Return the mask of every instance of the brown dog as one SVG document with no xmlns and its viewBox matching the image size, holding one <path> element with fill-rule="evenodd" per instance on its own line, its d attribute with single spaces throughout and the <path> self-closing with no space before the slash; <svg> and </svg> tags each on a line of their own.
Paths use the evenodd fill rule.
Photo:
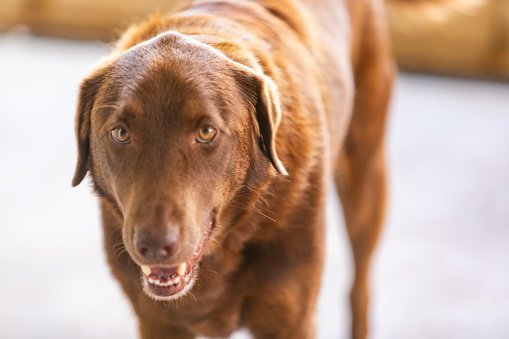
<svg viewBox="0 0 509 339">
<path fill-rule="evenodd" d="M 381 4 L 378 0 L 260 0 L 256 1 L 199 1 L 167 17 L 158 17 L 126 31 L 113 54 L 105 60 L 82 82 L 77 113 L 78 162 L 73 185 L 78 185 L 89 171 L 101 202 L 106 248 L 112 270 L 130 299 L 139 318 L 142 338 L 193 338 L 197 336 L 226 337 L 239 328 L 246 328 L 257 338 L 313 338 L 315 304 L 320 284 L 324 251 L 325 203 L 329 181 L 333 175 L 341 198 L 356 265 L 355 279 L 351 296 L 354 338 L 366 337 L 367 277 L 370 257 L 382 223 L 385 195 L 383 141 L 387 109 L 394 69 L 389 55 Z"/>
</svg>

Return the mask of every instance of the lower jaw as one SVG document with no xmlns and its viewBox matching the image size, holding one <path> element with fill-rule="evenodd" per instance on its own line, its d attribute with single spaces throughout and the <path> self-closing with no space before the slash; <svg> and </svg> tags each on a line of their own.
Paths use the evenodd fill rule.
<svg viewBox="0 0 509 339">
<path fill-rule="evenodd" d="M 175 273 L 165 277 L 161 277 L 153 276 L 150 267 L 146 273 L 142 266 L 142 275 L 144 291 L 150 297 L 156 300 L 170 300 L 179 298 L 184 295 L 193 287 L 198 266 L 205 247 L 215 223 L 215 212 L 210 219 L 200 242 L 197 252 L 187 262 L 183 263 L 177 268 Z M 164 271 L 166 269 L 161 267 L 160 270 Z M 182 265 L 182 272 L 179 271 Z M 163 276 L 165 275 L 163 271 Z"/>
<path fill-rule="evenodd" d="M 187 276 L 181 277 L 180 281 L 176 284 L 170 284 L 167 286 L 163 286 L 149 282 L 148 278 L 143 274 L 143 280 L 144 290 L 147 295 L 152 298 L 158 300 L 170 300 L 179 298 L 187 293 L 192 287 L 194 284 L 193 270 L 186 275 Z"/>
</svg>

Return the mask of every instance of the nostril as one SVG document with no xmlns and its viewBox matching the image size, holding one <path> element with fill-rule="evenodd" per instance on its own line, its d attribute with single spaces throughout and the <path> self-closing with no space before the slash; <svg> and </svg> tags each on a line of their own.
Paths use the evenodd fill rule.
<svg viewBox="0 0 509 339">
<path fill-rule="evenodd" d="M 148 253 L 148 248 L 144 247 L 138 247 L 138 252 L 144 257 L 146 257 Z"/>
<path fill-rule="evenodd" d="M 135 233 L 134 246 L 135 248 L 138 253 L 142 258 L 149 259 L 153 256 L 152 253 L 151 249 L 154 245 L 152 240 L 150 236 L 145 232 L 144 233 L 143 231 L 136 234 Z"/>
</svg>

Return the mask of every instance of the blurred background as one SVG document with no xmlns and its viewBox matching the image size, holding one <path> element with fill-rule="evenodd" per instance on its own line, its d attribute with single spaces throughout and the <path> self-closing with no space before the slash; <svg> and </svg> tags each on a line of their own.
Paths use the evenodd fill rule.
<svg viewBox="0 0 509 339">
<path fill-rule="evenodd" d="M 388 128 L 389 205 L 386 224 L 374 257 L 371 279 L 370 338 L 509 338 L 509 0 L 386 0 L 386 7 L 394 53 L 400 69 L 393 99 Z M 0 339 L 29 338 L 137 338 L 137 324 L 130 305 L 109 272 L 104 255 L 97 202 L 87 181 L 73 190 L 70 185 L 75 165 L 74 116 L 79 82 L 97 60 L 111 49 L 110 42 L 132 23 L 155 11 L 163 13 L 174 7 L 173 1 L 153 0 L 0 0 Z M 350 319 L 348 297 L 352 274 L 351 256 L 336 195 L 331 193 L 328 208 L 327 260 L 318 312 L 318 339 L 347 338 Z M 237 333 L 236 338 L 249 338 L 247 333 Z"/>
</svg>

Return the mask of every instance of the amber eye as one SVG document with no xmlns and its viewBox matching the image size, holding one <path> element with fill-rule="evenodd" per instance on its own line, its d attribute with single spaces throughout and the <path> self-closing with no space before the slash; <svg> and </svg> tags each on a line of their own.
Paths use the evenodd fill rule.
<svg viewBox="0 0 509 339">
<path fill-rule="evenodd" d="M 130 140 L 130 135 L 128 130 L 124 127 L 119 126 L 112 130 L 111 134 L 113 139 L 118 143 L 120 143 L 124 144 L 129 142 Z"/>
<path fill-rule="evenodd" d="M 209 142 L 216 136 L 217 132 L 218 131 L 214 128 L 209 126 L 204 126 L 199 129 L 198 134 L 197 132 L 196 140 L 201 143 L 205 143 Z"/>
</svg>

